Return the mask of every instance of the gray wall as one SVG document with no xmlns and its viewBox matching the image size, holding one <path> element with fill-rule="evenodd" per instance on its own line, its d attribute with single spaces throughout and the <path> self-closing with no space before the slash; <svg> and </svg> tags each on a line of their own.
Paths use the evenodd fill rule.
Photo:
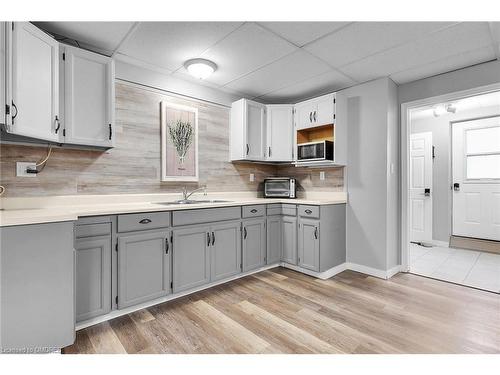
<svg viewBox="0 0 500 375">
<path fill-rule="evenodd" d="M 433 160 L 433 180 L 432 189 L 433 193 L 432 197 L 433 211 L 433 239 L 435 240 L 448 242 L 451 234 L 451 215 L 452 205 L 449 182 L 451 178 L 450 164 L 451 152 L 451 127 L 450 122 L 500 114 L 500 107 L 494 106 L 449 114 L 438 117 L 419 118 L 411 122 L 411 133 L 432 132 L 433 145 L 435 146 L 435 157 Z"/>
<path fill-rule="evenodd" d="M 398 237 L 398 179 L 396 171 L 398 170 L 398 133 L 396 85 L 390 79 L 384 78 L 346 89 L 341 92 L 347 99 L 348 152 L 346 178 L 349 200 L 346 210 L 346 235 L 347 261 L 385 271 L 391 265 L 399 264 Z M 390 163 L 395 164 L 391 175 Z"/>
</svg>

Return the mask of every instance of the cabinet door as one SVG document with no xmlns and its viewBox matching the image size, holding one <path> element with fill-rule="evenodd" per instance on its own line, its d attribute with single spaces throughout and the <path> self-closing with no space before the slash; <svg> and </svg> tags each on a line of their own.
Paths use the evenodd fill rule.
<svg viewBox="0 0 500 375">
<path fill-rule="evenodd" d="M 327 124 L 331 124 L 334 123 L 334 95 L 328 95 L 317 99 L 317 107 L 316 112 L 313 116 L 313 120 L 315 120 L 315 125 L 319 126 Z"/>
<path fill-rule="evenodd" d="M 123 308 L 166 295 L 170 292 L 170 254 L 168 241 L 169 232 L 161 232 L 137 233 L 118 237 L 118 308 Z"/>
<path fill-rule="evenodd" d="M 241 222 L 234 222 L 215 225 L 211 227 L 211 241 L 210 245 L 211 259 L 211 281 L 214 281 L 226 278 L 232 276 L 241 272 Z"/>
<path fill-rule="evenodd" d="M 247 100 L 246 105 L 247 142 L 246 147 L 246 158 L 252 160 L 263 160 L 265 155 L 264 153 L 265 143 L 265 129 L 266 113 L 265 106 L 259 103 L 248 101 Z"/>
<path fill-rule="evenodd" d="M 33 25 L 27 22 L 15 22 L 12 34 L 12 105 L 11 112 L 12 132 L 16 134 L 51 141 L 59 141 L 62 130 L 59 118 L 58 107 L 58 79 L 58 42 Z"/>
<path fill-rule="evenodd" d="M 272 161 L 292 161 L 293 137 L 293 106 L 289 105 L 269 105 L 267 108 L 267 120 L 266 124 L 267 130 L 267 147 L 266 152 L 267 160 Z"/>
<path fill-rule="evenodd" d="M 90 318 L 108 313 L 111 309 L 111 237 L 98 237 L 76 240 L 75 244 L 76 255 L 75 288 L 76 322 L 90 319 Z"/>
<path fill-rule="evenodd" d="M 258 219 L 254 220 L 247 220 L 243 222 L 243 271 L 247 271 L 253 269 L 263 266 L 266 262 L 265 223 L 265 219 Z"/>
<path fill-rule="evenodd" d="M 65 130 L 65 143 L 109 147 L 113 147 L 114 85 L 114 64 L 111 58 L 70 46 L 60 49 L 64 56 L 63 61 L 64 96 L 60 103 L 64 106 L 63 117 L 63 122 Z"/>
<path fill-rule="evenodd" d="M 179 229 L 174 229 L 173 234 L 173 290 L 175 293 L 197 287 L 205 284 L 210 281 L 210 253 L 209 248 L 211 241 L 210 227 L 206 226 L 198 226 L 196 227 L 190 227 Z"/>
<path fill-rule="evenodd" d="M 296 114 L 297 118 L 296 123 L 297 129 L 307 128 L 313 126 L 313 115 L 316 110 L 316 102 L 307 102 L 305 103 L 301 103 L 297 104 L 295 108 L 296 110 Z"/>
<path fill-rule="evenodd" d="M 7 103 L 6 100 L 6 28 L 7 22 L 0 22 L 0 124 L 5 124 L 6 117 L 5 112 L 5 108 Z"/>
<path fill-rule="evenodd" d="M 282 216 L 271 216 L 267 218 L 267 226 L 266 230 L 267 234 L 267 264 L 271 264 L 279 262 L 281 258 L 282 248 Z"/>
<path fill-rule="evenodd" d="M 300 218 L 299 221 L 298 244 L 298 265 L 304 268 L 319 272 L 319 220 L 305 219 Z"/>
<path fill-rule="evenodd" d="M 282 261 L 291 264 L 297 265 L 297 221 L 296 217 L 284 216 L 282 219 Z"/>
</svg>

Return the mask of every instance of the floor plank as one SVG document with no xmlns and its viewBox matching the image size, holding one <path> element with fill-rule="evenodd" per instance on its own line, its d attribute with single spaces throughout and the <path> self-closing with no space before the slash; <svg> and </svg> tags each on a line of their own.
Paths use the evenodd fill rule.
<svg viewBox="0 0 500 375">
<path fill-rule="evenodd" d="M 351 271 L 346 271 L 328 280 L 320 280 L 285 268 L 275 268 L 236 280 L 184 297 L 132 313 L 79 331 L 74 344 L 62 350 L 65 354 L 82 353 L 286 353 L 500 353 L 500 295 L 404 273 L 395 276 L 387 281 Z"/>
</svg>

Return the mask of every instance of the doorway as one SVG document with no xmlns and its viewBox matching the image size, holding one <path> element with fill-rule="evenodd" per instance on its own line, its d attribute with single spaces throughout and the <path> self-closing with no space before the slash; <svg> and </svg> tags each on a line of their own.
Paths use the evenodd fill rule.
<svg viewBox="0 0 500 375">
<path fill-rule="evenodd" d="M 402 105 L 403 127 L 402 141 L 407 150 L 402 150 L 403 162 L 402 242 L 403 247 L 402 262 L 406 271 L 424 276 L 500 293 L 500 86 L 493 90 L 459 93 Z M 488 247 L 474 246 L 474 240 L 488 243 Z"/>
</svg>

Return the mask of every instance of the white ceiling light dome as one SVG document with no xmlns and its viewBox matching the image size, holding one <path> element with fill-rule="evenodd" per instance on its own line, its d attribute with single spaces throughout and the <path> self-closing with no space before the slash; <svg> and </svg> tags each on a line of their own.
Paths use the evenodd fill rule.
<svg viewBox="0 0 500 375">
<path fill-rule="evenodd" d="M 217 65 L 213 62 L 209 60 L 198 58 L 194 59 L 191 59 L 185 62 L 184 66 L 189 73 L 193 76 L 199 79 L 204 79 L 211 75 L 217 69 Z"/>
</svg>

